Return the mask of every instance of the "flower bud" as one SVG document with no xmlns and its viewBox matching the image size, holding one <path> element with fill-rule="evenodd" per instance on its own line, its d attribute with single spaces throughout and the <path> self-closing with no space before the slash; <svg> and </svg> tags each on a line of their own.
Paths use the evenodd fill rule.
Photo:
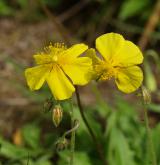
<svg viewBox="0 0 160 165">
<path fill-rule="evenodd" d="M 63 111 L 60 105 L 56 105 L 53 110 L 52 113 L 52 118 L 55 126 L 58 127 L 62 119 L 63 115 Z"/>
<path fill-rule="evenodd" d="M 144 102 L 144 104 L 150 104 L 151 102 L 151 97 L 150 93 L 146 87 L 144 86 L 142 86 L 142 95 Z"/>
<path fill-rule="evenodd" d="M 57 151 L 60 151 L 66 149 L 69 143 L 67 139 L 65 138 L 59 138 L 55 144 Z"/>
</svg>

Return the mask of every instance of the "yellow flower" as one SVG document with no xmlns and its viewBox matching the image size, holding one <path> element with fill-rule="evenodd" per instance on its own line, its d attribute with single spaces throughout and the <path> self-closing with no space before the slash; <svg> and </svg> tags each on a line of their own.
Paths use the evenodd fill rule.
<svg viewBox="0 0 160 165">
<path fill-rule="evenodd" d="M 30 68 L 26 69 L 25 72 L 25 76 L 27 80 L 27 83 L 31 90 L 37 90 L 41 88 L 45 81 L 47 82 L 56 100 L 62 100 L 70 98 L 75 90 L 73 84 L 80 85 L 84 85 L 88 83 L 91 77 L 90 71 L 91 73 L 92 69 L 92 61 L 90 58 L 86 57 L 79 57 L 82 53 L 86 51 L 89 47 L 84 44 L 77 44 L 67 49 L 64 45 L 65 44 L 56 43 L 55 45 L 51 45 L 46 48 L 45 51 L 39 54 L 34 55 L 34 58 L 36 62 L 37 66 Z"/>
<path fill-rule="evenodd" d="M 126 93 L 129 93 L 134 91 L 139 88 L 142 83 L 143 79 L 143 73 L 140 67 L 136 66 L 137 64 L 141 64 L 143 60 L 143 56 L 141 52 L 137 46 L 131 42 L 127 40 L 124 39 L 122 35 L 114 33 L 109 33 L 101 36 L 96 39 L 96 48 L 99 52 L 102 57 L 97 57 L 94 49 L 89 49 L 87 55 L 87 56 L 92 57 L 93 64 L 96 78 L 98 80 L 108 80 L 112 78 L 115 78 L 116 86 L 117 84 L 118 89 Z"/>
</svg>

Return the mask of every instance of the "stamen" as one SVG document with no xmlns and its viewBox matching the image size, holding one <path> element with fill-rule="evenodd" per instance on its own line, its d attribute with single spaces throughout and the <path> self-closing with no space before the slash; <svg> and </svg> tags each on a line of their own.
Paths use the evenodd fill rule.
<svg viewBox="0 0 160 165">
<path fill-rule="evenodd" d="M 100 76 L 100 80 L 104 81 L 105 80 L 110 80 L 114 75 L 114 71 L 113 70 L 109 70 L 105 72 Z"/>
<path fill-rule="evenodd" d="M 55 43 L 54 46 L 51 44 L 52 47 L 62 49 L 64 50 L 68 48 L 67 47 L 64 43 Z"/>
<path fill-rule="evenodd" d="M 102 62 L 101 64 L 95 65 L 95 69 L 96 73 L 100 76 L 98 76 L 98 80 L 103 80 L 101 81 L 106 80 L 110 80 L 113 76 L 114 78 L 117 69 L 108 64 L 109 63 Z"/>
<path fill-rule="evenodd" d="M 67 47 L 64 43 L 55 43 L 53 44 L 50 42 L 49 46 L 45 47 L 44 50 L 48 55 L 57 55 L 68 48 Z"/>
</svg>

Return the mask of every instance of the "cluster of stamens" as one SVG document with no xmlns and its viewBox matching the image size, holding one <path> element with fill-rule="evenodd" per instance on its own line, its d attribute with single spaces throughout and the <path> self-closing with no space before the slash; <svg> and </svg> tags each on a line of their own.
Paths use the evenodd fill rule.
<svg viewBox="0 0 160 165">
<path fill-rule="evenodd" d="M 98 76 L 99 77 L 96 79 L 101 80 L 103 81 L 104 80 L 110 80 L 111 78 L 115 76 L 115 70 L 112 66 L 105 63 L 103 63 L 101 64 L 95 65 L 95 68 L 94 68 Z"/>
<path fill-rule="evenodd" d="M 64 43 L 58 43 L 52 44 L 51 42 L 50 45 L 44 48 L 45 52 L 50 55 L 57 55 L 68 48 L 67 47 Z"/>
</svg>

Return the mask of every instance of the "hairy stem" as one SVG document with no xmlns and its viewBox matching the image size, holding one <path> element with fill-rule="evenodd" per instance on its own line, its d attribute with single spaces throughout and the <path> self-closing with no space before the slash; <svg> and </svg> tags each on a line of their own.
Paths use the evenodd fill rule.
<svg viewBox="0 0 160 165">
<path fill-rule="evenodd" d="M 72 131 L 71 136 L 71 149 L 70 147 L 71 151 L 70 160 L 70 165 L 74 165 L 74 158 L 75 144 L 75 131 Z M 71 119 L 71 128 L 75 127 L 74 126 L 74 115 L 73 108 L 73 104 L 72 99 L 70 103 L 71 104 L 70 108 L 71 107 L 70 113 Z"/>
<path fill-rule="evenodd" d="M 100 158 L 102 160 L 103 164 L 103 165 L 107 165 L 107 163 L 104 156 L 103 150 L 101 145 L 97 139 L 97 138 L 89 124 L 89 123 L 86 118 L 84 113 L 83 106 L 82 106 L 79 93 L 78 88 L 79 87 L 75 86 L 76 90 L 76 95 L 77 101 L 81 116 L 90 134 L 94 143 L 96 144 L 96 148 Z"/>
<path fill-rule="evenodd" d="M 154 150 L 153 139 L 152 141 L 151 131 L 149 125 L 148 115 L 146 106 L 144 104 L 144 113 L 145 123 L 148 139 L 148 145 L 149 149 L 151 152 L 152 165 L 157 165 L 156 154 Z"/>
</svg>

